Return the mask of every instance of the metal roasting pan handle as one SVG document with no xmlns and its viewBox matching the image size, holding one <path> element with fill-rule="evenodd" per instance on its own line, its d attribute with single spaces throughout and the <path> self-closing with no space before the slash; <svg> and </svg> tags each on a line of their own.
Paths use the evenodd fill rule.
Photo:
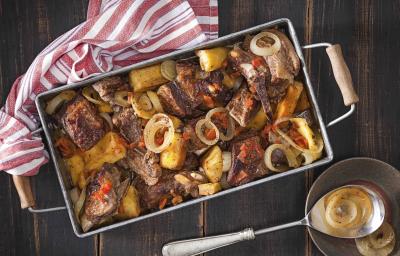
<svg viewBox="0 0 400 256">
<path fill-rule="evenodd" d="M 348 67 L 344 59 L 340 44 L 332 44 L 324 42 L 325 43 L 317 43 L 303 46 L 302 49 L 309 49 L 322 47 L 326 47 L 326 51 L 330 60 L 332 67 L 335 79 L 343 96 L 344 106 L 350 106 L 350 110 L 341 116 L 328 123 L 327 126 L 328 127 L 332 126 L 347 118 L 353 113 L 355 109 L 355 105 L 359 100 L 359 99 L 354 89 L 352 78 Z"/>
<path fill-rule="evenodd" d="M 359 100 L 359 99 L 354 89 L 352 78 L 349 70 L 342 53 L 341 46 L 338 44 L 333 45 L 329 43 L 318 43 L 314 44 L 306 45 L 301 48 L 305 49 L 309 49 L 322 47 L 326 47 L 326 51 L 330 59 L 335 79 L 343 96 L 344 103 L 346 106 L 350 106 L 350 110 L 341 116 L 328 123 L 327 127 L 333 126 L 351 115 L 355 109 L 355 105 Z M 22 209 L 28 208 L 29 211 L 33 213 L 41 213 L 63 210 L 67 207 L 58 207 L 39 209 L 34 208 L 35 204 L 35 201 L 30 184 L 29 177 L 13 175 L 13 180 L 16 188 L 19 195 Z M 34 133 L 42 131 L 40 129 L 34 132 Z"/>
<path fill-rule="evenodd" d="M 35 199 L 33 195 L 30 182 L 30 178 L 27 176 L 12 175 L 14 184 L 20 199 L 21 206 L 22 210 L 28 208 L 29 211 L 33 213 L 42 213 L 63 210 L 67 208 L 65 206 L 59 207 L 48 208 L 40 209 L 36 209 L 35 206 L 36 204 Z M 41 132 L 42 128 L 37 129 L 39 130 L 35 130 L 32 134 Z"/>
</svg>

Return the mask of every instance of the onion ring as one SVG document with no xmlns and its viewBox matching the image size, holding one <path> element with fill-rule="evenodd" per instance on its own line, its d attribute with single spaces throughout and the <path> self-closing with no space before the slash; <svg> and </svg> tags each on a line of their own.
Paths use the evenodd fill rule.
<svg viewBox="0 0 400 256">
<path fill-rule="evenodd" d="M 272 171 L 277 172 L 283 172 L 289 170 L 291 166 L 292 167 L 296 168 L 300 165 L 296 158 L 295 154 L 294 154 L 290 148 L 282 144 L 271 144 L 266 150 L 264 154 L 264 162 L 267 167 Z M 283 151 L 288 162 L 288 166 L 283 166 L 275 167 L 272 162 L 272 153 L 277 149 L 279 149 Z"/>
<path fill-rule="evenodd" d="M 208 119 L 200 119 L 196 124 L 195 128 L 195 132 L 199 139 L 204 143 L 209 146 L 213 145 L 217 143 L 219 139 L 219 131 L 215 124 Z M 212 140 L 207 139 L 204 135 L 203 133 L 203 129 L 202 129 L 204 125 L 208 128 L 210 129 L 214 129 L 216 133 L 216 137 Z"/>
<path fill-rule="evenodd" d="M 156 114 L 149 120 L 144 129 L 144 140 L 146 148 L 151 151 L 155 153 L 159 153 L 166 149 L 171 143 L 175 132 L 172 120 L 168 116 L 164 114 L 158 113 L 160 114 Z M 164 139 L 162 145 L 157 145 L 155 141 L 156 135 L 158 131 L 163 128 L 169 129 L 164 133 Z"/>
<path fill-rule="evenodd" d="M 274 54 L 280 50 L 281 46 L 281 42 L 278 36 L 270 32 L 262 32 L 253 37 L 253 38 L 250 43 L 250 49 L 255 55 L 262 56 L 270 56 Z M 267 42 L 262 39 L 266 37 L 268 38 L 268 39 L 273 41 L 272 46 L 270 42 Z"/>
<path fill-rule="evenodd" d="M 83 88 L 82 93 L 83 96 L 89 101 L 97 105 L 101 105 L 105 103 L 102 99 L 101 101 L 99 94 L 90 86 L 86 86 L 88 87 Z"/>
<path fill-rule="evenodd" d="M 65 102 L 70 100 L 75 97 L 76 93 L 75 91 L 71 90 L 67 90 L 62 92 L 53 98 L 49 101 L 47 103 L 45 110 L 46 113 L 50 115 L 54 114 L 57 109 Z"/>
<path fill-rule="evenodd" d="M 114 97 L 115 103 L 123 107 L 129 107 L 131 105 L 128 99 L 128 91 L 124 90 L 123 91 L 119 91 L 115 92 Z"/>
<path fill-rule="evenodd" d="M 226 115 L 228 119 L 228 125 L 226 134 L 223 134 L 220 130 L 220 139 L 223 141 L 227 141 L 231 140 L 234 136 L 235 132 L 235 123 L 234 119 L 230 116 L 227 109 L 222 107 L 216 107 L 218 108 L 211 109 L 206 115 L 205 119 L 208 119 L 211 123 L 212 121 L 212 117 L 215 113 L 222 112 L 226 113 Z"/>
</svg>

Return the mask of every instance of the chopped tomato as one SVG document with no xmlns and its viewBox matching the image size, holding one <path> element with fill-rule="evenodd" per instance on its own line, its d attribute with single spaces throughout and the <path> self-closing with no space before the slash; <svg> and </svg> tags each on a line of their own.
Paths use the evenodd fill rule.
<svg viewBox="0 0 400 256">
<path fill-rule="evenodd" d="M 64 158 L 65 157 L 71 157 L 75 152 L 75 146 L 73 142 L 68 138 L 64 136 L 62 137 L 61 137 L 56 141 L 55 145 L 60 151 Z"/>
<path fill-rule="evenodd" d="M 138 143 L 138 147 L 144 148 L 145 147 L 144 136 L 141 136 L 140 141 Z"/>
<path fill-rule="evenodd" d="M 164 137 L 166 130 L 164 129 L 162 129 L 158 131 L 155 136 L 155 143 L 158 145 L 162 145 L 164 141 Z"/>
<path fill-rule="evenodd" d="M 224 128 L 228 128 L 228 118 L 226 114 L 227 113 L 220 112 L 214 113 L 212 117 L 216 119 L 220 125 Z"/>
<path fill-rule="evenodd" d="M 212 108 L 214 107 L 214 100 L 212 99 L 213 98 L 207 95 L 203 95 L 203 99 L 204 103 L 207 107 Z"/>
<path fill-rule="evenodd" d="M 258 67 L 263 65 L 264 61 L 261 57 L 257 57 L 252 60 L 252 64 L 255 68 L 259 68 Z"/>
<path fill-rule="evenodd" d="M 93 194 L 93 196 L 94 198 L 99 201 L 104 202 L 104 194 L 101 190 L 96 192 Z"/>
<path fill-rule="evenodd" d="M 112 187 L 112 186 L 111 182 L 106 182 L 106 183 L 102 185 L 101 190 L 104 194 L 105 194 L 109 193 Z"/>
<path fill-rule="evenodd" d="M 254 102 L 252 98 L 246 98 L 244 103 L 245 107 L 250 108 L 252 107 Z"/>
<path fill-rule="evenodd" d="M 246 159 L 247 155 L 247 151 L 240 151 L 239 156 L 238 154 L 238 159 L 242 162 L 244 163 Z"/>
<path fill-rule="evenodd" d="M 240 182 L 249 176 L 245 171 L 241 170 L 236 177 L 236 182 Z"/>
<path fill-rule="evenodd" d="M 167 202 L 167 198 L 165 197 L 161 199 L 160 198 L 159 204 L 159 208 L 160 210 L 164 208 L 166 206 Z"/>
<path fill-rule="evenodd" d="M 261 147 L 257 144 L 252 144 L 248 142 L 245 143 L 243 143 L 240 147 L 240 152 L 238 156 L 238 158 L 242 163 L 246 164 L 263 156 L 263 151 Z"/>
<path fill-rule="evenodd" d="M 269 137 L 269 133 L 273 130 L 273 125 L 269 125 L 271 124 L 267 125 L 266 125 L 263 130 L 261 134 L 263 136 L 261 137 L 267 138 Z"/>
<path fill-rule="evenodd" d="M 190 137 L 190 133 L 185 131 L 186 132 L 183 132 L 182 136 L 184 138 L 182 139 L 186 141 L 190 140 L 191 136 Z"/>
<path fill-rule="evenodd" d="M 308 147 L 308 141 L 295 129 L 290 129 L 289 131 L 289 135 L 293 140 L 296 144 L 303 148 L 307 149 Z"/>
<path fill-rule="evenodd" d="M 209 140 L 214 140 L 216 137 L 216 131 L 214 129 L 210 129 L 206 128 L 205 130 L 205 134 L 204 134 L 206 139 Z"/>
</svg>

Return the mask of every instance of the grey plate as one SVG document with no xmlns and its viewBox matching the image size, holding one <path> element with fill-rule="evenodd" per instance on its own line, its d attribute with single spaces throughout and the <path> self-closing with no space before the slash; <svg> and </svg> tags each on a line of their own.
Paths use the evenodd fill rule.
<svg viewBox="0 0 400 256">
<path fill-rule="evenodd" d="M 225 36 L 188 49 L 181 50 L 113 71 L 93 77 L 84 81 L 59 87 L 45 92 L 37 96 L 36 100 L 36 104 L 42 125 L 49 147 L 51 157 L 55 167 L 73 229 L 75 234 L 79 237 L 85 237 L 125 225 L 131 223 L 139 221 L 207 200 L 223 196 L 230 193 L 283 177 L 305 171 L 330 162 L 333 158 L 333 153 L 326 130 L 325 124 L 322 118 L 306 67 L 302 50 L 297 38 L 293 25 L 289 19 L 282 18 Z M 68 192 L 71 188 L 68 175 L 64 164 L 61 157 L 58 152 L 54 147 L 53 134 L 51 127 L 51 117 L 44 112 L 46 101 L 53 97 L 62 91 L 69 89 L 77 89 L 91 84 L 105 77 L 116 75 L 122 75 L 126 74 L 133 69 L 151 65 L 169 59 L 178 59 L 193 56 L 195 50 L 231 44 L 243 40 L 245 35 L 259 32 L 267 28 L 276 27 L 284 30 L 293 44 L 301 62 L 301 69 L 300 74 L 304 79 L 305 89 L 308 95 L 316 122 L 320 130 L 325 145 L 323 157 L 317 161 L 309 165 L 300 167 L 286 172 L 265 177 L 238 187 L 231 188 L 210 196 L 193 199 L 171 207 L 135 218 L 119 222 L 92 230 L 85 233 L 82 230 L 74 213 L 71 199 Z M 340 120 L 344 119 L 345 114 Z"/>
<path fill-rule="evenodd" d="M 400 197 L 400 172 L 390 165 L 382 161 L 370 158 L 359 157 L 344 160 L 333 165 L 319 176 L 311 188 L 307 198 L 305 212 L 307 213 L 319 198 L 329 191 L 342 185 L 359 182 L 372 185 L 374 189 L 382 194 L 385 201 L 386 210 L 389 212 L 386 216 L 388 221 L 392 224 L 396 234 L 396 245 L 394 250 L 391 255 L 400 255 L 399 245 L 400 225 L 399 211 Z M 321 233 L 312 229 L 308 228 L 311 237 L 315 244 L 323 254 L 331 256 L 356 256 L 361 255 L 358 251 L 355 244 L 354 239 L 345 239 L 335 238 Z"/>
</svg>

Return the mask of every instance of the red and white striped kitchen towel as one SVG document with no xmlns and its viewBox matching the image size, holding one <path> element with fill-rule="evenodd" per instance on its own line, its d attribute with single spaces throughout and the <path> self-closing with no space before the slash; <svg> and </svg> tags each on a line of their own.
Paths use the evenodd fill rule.
<svg viewBox="0 0 400 256">
<path fill-rule="evenodd" d="M 0 169 L 14 175 L 35 175 L 41 166 L 49 160 L 39 133 L 35 133 L 40 125 L 34 103 L 36 95 L 42 92 L 58 86 L 83 80 L 101 73 L 113 70 L 178 49 L 193 46 L 204 41 L 218 37 L 218 13 L 217 0 L 89 0 L 87 20 L 58 38 L 43 50 L 35 59 L 25 74 L 16 80 L 9 94 L 5 104 L 0 111 Z"/>
</svg>

